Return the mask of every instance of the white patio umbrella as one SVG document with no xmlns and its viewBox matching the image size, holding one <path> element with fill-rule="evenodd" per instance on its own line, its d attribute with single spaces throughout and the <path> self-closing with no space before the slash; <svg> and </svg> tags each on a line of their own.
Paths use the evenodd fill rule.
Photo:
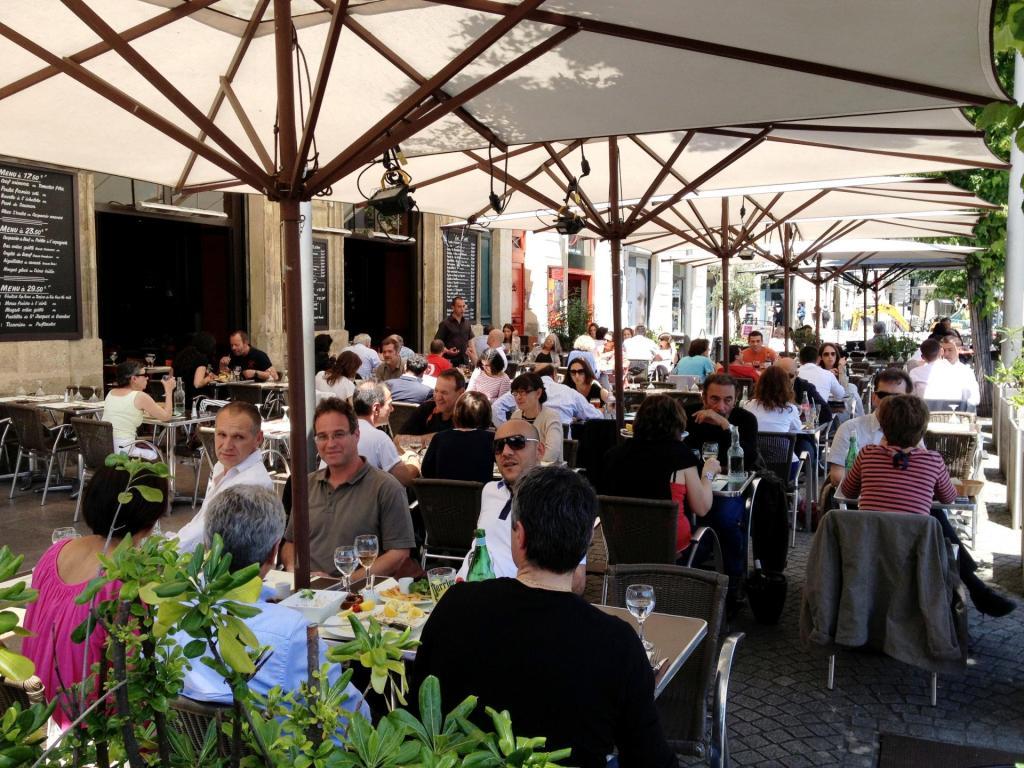
<svg viewBox="0 0 1024 768">
<path fill-rule="evenodd" d="M 289 367 L 292 373 L 293 512 L 299 563 L 296 584 L 308 582 L 305 373 L 302 359 L 301 269 L 298 258 L 299 202 L 322 192 L 400 143 L 411 154 L 593 136 L 633 134 L 742 123 L 757 124 L 751 146 L 771 133 L 764 123 L 980 104 L 1005 98 L 991 69 L 990 0 L 931 0 L 924 15 L 917 4 L 821 0 L 817 3 L 703 0 L 683 4 L 673 0 L 612 4 L 598 0 L 435 0 L 5 0 L 0 9 L 0 151 L 10 156 L 145 179 L 187 191 L 241 186 L 280 201 L 283 226 Z M 606 199 L 621 200 L 615 161 Z M 617 206 L 609 218 L 612 229 L 623 230 Z"/>
</svg>

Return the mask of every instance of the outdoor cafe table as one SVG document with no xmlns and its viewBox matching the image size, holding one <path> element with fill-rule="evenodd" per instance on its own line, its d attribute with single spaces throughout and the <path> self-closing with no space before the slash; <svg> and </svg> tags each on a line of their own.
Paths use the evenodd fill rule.
<svg viewBox="0 0 1024 768">
<path fill-rule="evenodd" d="M 807 530 L 811 530 L 812 505 L 818 496 L 818 483 L 819 475 L 818 470 L 822 457 L 822 453 L 828 448 L 822 446 L 821 441 L 822 432 L 831 426 L 831 422 L 825 422 L 809 427 L 805 426 L 795 434 L 810 437 L 816 445 L 816 460 L 814 466 L 808 466 L 805 475 L 805 526 Z M 823 464 L 827 466 L 827 461 Z"/>
<path fill-rule="evenodd" d="M 657 673 L 655 679 L 655 698 L 661 694 L 707 634 L 707 623 L 703 619 L 659 613 L 652 613 L 647 619 L 645 625 L 645 637 L 654 644 L 656 658 L 652 661 L 667 660 Z M 594 605 L 603 612 L 619 618 L 635 627 L 635 621 L 626 609 L 602 605 Z M 340 581 L 332 577 L 319 577 L 310 586 L 321 589 L 335 587 Z M 411 636 L 418 639 L 425 624 L 413 629 Z M 321 635 L 327 644 L 344 642 L 325 635 Z M 406 652 L 405 659 L 415 659 L 414 649 Z"/>
<path fill-rule="evenodd" d="M 175 447 L 178 429 L 189 426 L 207 424 L 215 420 L 215 414 L 204 414 L 193 417 L 189 416 L 174 416 L 169 419 L 157 419 L 150 417 L 144 418 L 142 423 L 165 428 L 165 456 L 169 471 L 169 489 L 172 504 L 179 500 L 176 491 L 176 456 Z M 180 498 L 190 500 L 189 496 Z"/>
</svg>

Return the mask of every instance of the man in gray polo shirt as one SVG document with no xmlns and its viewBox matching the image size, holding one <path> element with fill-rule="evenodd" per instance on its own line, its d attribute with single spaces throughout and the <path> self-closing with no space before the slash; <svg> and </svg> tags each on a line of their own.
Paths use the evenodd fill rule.
<svg viewBox="0 0 1024 768">
<path fill-rule="evenodd" d="M 333 553 L 336 547 L 353 543 L 357 535 L 376 534 L 379 542 L 379 555 L 371 569 L 375 576 L 387 576 L 396 572 L 409 555 L 409 550 L 416 545 L 405 489 L 392 475 L 372 467 L 358 454 L 359 422 L 351 406 L 338 398 L 328 398 L 318 404 L 314 414 L 314 436 L 319 456 L 327 466 L 309 475 L 310 571 L 315 572 L 334 573 Z M 294 570 L 296 560 L 293 526 L 290 521 L 280 556 L 287 570 Z M 352 579 L 364 578 L 364 569 L 358 569 Z"/>
</svg>

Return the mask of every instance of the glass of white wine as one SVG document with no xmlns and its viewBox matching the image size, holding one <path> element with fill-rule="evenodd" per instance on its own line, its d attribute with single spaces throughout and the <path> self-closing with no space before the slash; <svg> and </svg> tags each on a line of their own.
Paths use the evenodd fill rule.
<svg viewBox="0 0 1024 768">
<path fill-rule="evenodd" d="M 635 584 L 627 586 L 625 598 L 626 605 L 631 615 L 638 620 L 638 635 L 646 651 L 654 648 L 653 643 L 647 641 L 644 635 L 644 623 L 655 607 L 655 595 L 653 586 L 644 584 Z"/>
<path fill-rule="evenodd" d="M 377 557 L 379 552 L 378 536 L 370 534 L 356 536 L 354 544 L 356 555 L 361 565 L 365 568 L 367 576 L 367 583 L 368 589 L 373 592 L 374 582 L 371 568 Z"/>
<path fill-rule="evenodd" d="M 343 588 L 346 592 L 350 591 L 352 574 L 355 570 L 359 562 L 355 547 L 351 545 L 347 545 L 337 547 L 334 552 L 334 562 L 343 579 Z"/>
</svg>

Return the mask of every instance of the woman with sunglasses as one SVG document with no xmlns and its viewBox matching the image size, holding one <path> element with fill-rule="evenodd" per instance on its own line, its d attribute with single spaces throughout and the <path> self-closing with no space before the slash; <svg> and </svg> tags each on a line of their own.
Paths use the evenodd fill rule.
<svg viewBox="0 0 1024 768">
<path fill-rule="evenodd" d="M 110 390 L 105 399 L 102 420 L 112 424 L 115 450 L 120 453 L 126 453 L 137 438 L 137 430 L 146 416 L 160 420 L 170 420 L 173 415 L 172 393 L 175 387 L 175 380 L 173 376 L 168 376 L 163 379 L 164 399 L 162 404 L 158 404 L 146 391 L 149 379 L 142 366 L 133 361 L 127 361 L 120 364 L 117 369 L 117 386 Z"/>
<path fill-rule="evenodd" d="M 522 419 L 532 424 L 537 430 L 544 445 L 544 461 L 550 463 L 560 463 L 562 459 L 562 451 L 564 435 L 559 414 L 552 409 L 542 406 L 547 397 L 541 377 L 531 373 L 525 373 L 516 377 L 510 385 L 517 407 L 510 418 L 515 419 Z"/>
<path fill-rule="evenodd" d="M 600 409 L 603 405 L 614 402 L 613 396 L 596 381 L 594 373 L 584 359 L 578 358 L 570 362 L 567 370 L 568 380 L 566 384 L 573 387 L 588 400 L 591 404 Z"/>
<path fill-rule="evenodd" d="M 846 369 L 847 360 L 835 343 L 825 342 L 819 347 L 819 366 L 833 374 L 847 393 L 848 397 L 853 399 L 855 411 L 856 403 L 859 398 L 859 393 L 855 385 L 851 384 Z"/>
</svg>

